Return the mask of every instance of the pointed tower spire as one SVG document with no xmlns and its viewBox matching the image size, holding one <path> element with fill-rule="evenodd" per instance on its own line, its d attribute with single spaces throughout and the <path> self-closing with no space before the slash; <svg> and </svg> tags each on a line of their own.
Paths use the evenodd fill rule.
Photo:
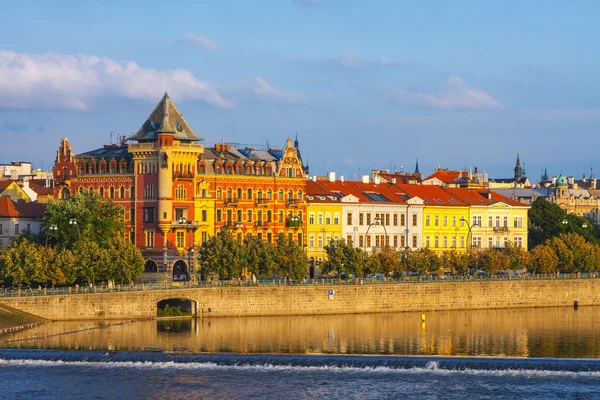
<svg viewBox="0 0 600 400">
<path fill-rule="evenodd" d="M 516 182 L 519 182 L 521 180 L 523 172 L 523 170 L 521 166 L 520 157 L 520 152 L 517 152 L 517 158 L 516 165 L 514 169 L 514 178 Z"/>
<path fill-rule="evenodd" d="M 415 174 L 419 174 L 420 173 L 419 168 L 418 158 L 416 159 Z"/>
</svg>

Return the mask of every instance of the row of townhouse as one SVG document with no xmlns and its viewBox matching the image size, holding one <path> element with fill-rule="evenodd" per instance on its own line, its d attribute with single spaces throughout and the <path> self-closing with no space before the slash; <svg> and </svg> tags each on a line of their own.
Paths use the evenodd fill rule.
<svg viewBox="0 0 600 400">
<path fill-rule="evenodd" d="M 186 279 L 195 272 L 194 250 L 216 233 L 227 230 L 239 239 L 252 235 L 273 243 L 281 233 L 296 242 L 306 250 L 314 265 L 325 257 L 324 248 L 331 239 L 343 239 L 368 251 L 375 251 L 384 246 L 415 249 L 426 245 L 437 251 L 453 248 L 464 250 L 471 241 L 479 247 L 500 247 L 508 240 L 526 244 L 526 224 L 520 230 L 491 228 L 472 223 L 474 217 L 488 222 L 494 206 L 498 208 L 499 221 L 503 224 L 521 209 L 525 224 L 527 207 L 503 197 L 485 192 L 454 192 L 445 188 L 395 183 L 392 179 L 383 181 L 377 175 L 358 182 L 343 181 L 330 174 L 327 179 L 308 179 L 308 167 L 304 165 L 297 140 L 288 139 L 282 148 L 222 143 L 207 148 L 185 120 L 166 92 L 134 136 L 98 149 L 76 154 L 66 138 L 61 141 L 53 170 L 55 199 L 65 199 L 84 191 L 92 191 L 122 207 L 126 228 L 126 237 L 140 249 L 145 260 L 146 272 L 169 275 L 174 279 Z M 481 215 L 473 210 L 481 206 Z"/>
<path fill-rule="evenodd" d="M 529 206 L 485 189 L 451 188 L 429 185 L 399 184 L 366 177 L 359 181 L 350 181 L 336 178 L 334 173 L 330 173 L 327 178 L 315 178 L 307 183 L 306 191 L 308 220 L 306 225 L 308 241 L 308 254 L 312 266 L 325 258 L 325 247 L 330 240 L 342 239 L 369 252 L 378 251 L 384 246 L 415 249 L 427 247 L 436 252 L 454 250 L 463 252 L 470 248 L 503 248 L 509 241 L 518 246 L 527 246 L 527 214 Z"/>
</svg>

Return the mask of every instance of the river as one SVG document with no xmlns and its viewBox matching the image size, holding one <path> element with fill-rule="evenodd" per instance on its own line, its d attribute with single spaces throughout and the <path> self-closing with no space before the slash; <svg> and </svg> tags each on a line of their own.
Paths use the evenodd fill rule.
<svg viewBox="0 0 600 400">
<path fill-rule="evenodd" d="M 424 324 L 420 313 L 371 314 L 324 316 L 214 318 L 178 320 L 114 321 L 79 321 L 55 322 L 0 337 L 0 382 L 4 383 L 0 398 L 46 398 L 51 399 L 114 398 L 468 398 L 545 399 L 554 398 L 600 398 L 600 307 L 581 307 L 577 310 L 566 308 L 427 312 Z"/>
</svg>

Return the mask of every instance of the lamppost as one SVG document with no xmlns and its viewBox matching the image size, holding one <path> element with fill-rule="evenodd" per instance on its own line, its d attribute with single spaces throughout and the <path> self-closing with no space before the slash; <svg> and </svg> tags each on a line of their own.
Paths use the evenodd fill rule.
<svg viewBox="0 0 600 400">
<path fill-rule="evenodd" d="M 568 225 L 573 233 L 575 233 L 573 228 L 569 221 L 566 219 L 562 220 L 562 222 L 563 225 Z M 580 226 L 585 229 L 588 226 L 587 223 L 584 223 Z"/>
<path fill-rule="evenodd" d="M 79 226 L 78 228 L 78 223 L 77 219 L 73 218 L 72 217 L 69 221 L 70 226 L 71 225 L 74 225 L 77 229 L 79 242 L 81 240 L 81 236 Z"/>
<path fill-rule="evenodd" d="M 193 243 L 190 246 L 189 243 L 190 231 L 192 231 L 192 223 L 188 221 L 185 217 L 180 217 L 178 220 L 179 225 L 183 225 L 186 229 L 188 234 L 188 259 L 189 271 L 189 275 L 192 276 L 193 271 L 192 256 L 194 252 Z"/>
<path fill-rule="evenodd" d="M 465 216 L 461 216 L 460 221 L 461 223 L 465 223 L 467 225 L 468 229 L 467 244 L 466 249 L 469 250 L 471 246 L 471 242 L 472 238 L 471 236 L 472 232 L 471 232 L 473 227 L 478 227 L 482 226 L 478 223 L 474 223 L 472 226 L 464 217 Z"/>
<path fill-rule="evenodd" d="M 368 234 L 371 227 L 372 226 L 376 225 L 380 225 L 380 223 L 383 220 L 379 217 L 375 217 L 372 223 L 370 223 L 365 234 L 365 237 L 363 245 L 363 250 L 366 251 L 366 246 Z M 385 235 L 382 248 L 386 246 L 387 234 L 387 229 L 385 228 L 385 224 L 381 223 L 384 229 Z"/>
<path fill-rule="evenodd" d="M 48 245 L 48 238 L 50 233 L 55 232 L 59 229 L 58 228 L 57 225 L 50 225 L 48 228 L 48 230 L 46 238 L 46 248 Z"/>
</svg>

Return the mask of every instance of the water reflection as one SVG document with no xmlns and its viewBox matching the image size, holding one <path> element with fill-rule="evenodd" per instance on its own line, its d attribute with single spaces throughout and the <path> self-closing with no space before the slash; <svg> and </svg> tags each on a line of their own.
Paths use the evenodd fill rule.
<svg viewBox="0 0 600 400">
<path fill-rule="evenodd" d="M 321 316 L 224 318 L 121 322 L 80 321 L 51 323 L 7 336 L 0 336 L 3 346 L 17 348 L 86 349 L 256 353 L 390 354 L 405 355 L 450 355 L 540 357 L 598 357 L 600 350 L 600 307 L 581 307 L 577 310 L 563 308 L 508 310 L 455 311 L 427 312 L 426 323 L 421 324 L 421 313 L 409 313 Z"/>
</svg>

